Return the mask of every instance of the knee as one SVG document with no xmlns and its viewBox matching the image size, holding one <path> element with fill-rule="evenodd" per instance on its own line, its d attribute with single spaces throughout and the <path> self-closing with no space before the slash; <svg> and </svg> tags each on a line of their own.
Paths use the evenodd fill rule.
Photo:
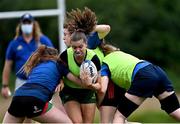
<svg viewBox="0 0 180 124">
<path fill-rule="evenodd" d="M 76 117 L 72 119 L 72 122 L 75 123 L 83 123 L 83 121 L 81 117 Z"/>
<path fill-rule="evenodd" d="M 175 93 L 174 93 L 169 96 L 161 100 L 160 101 L 161 105 L 161 109 L 165 110 L 168 114 L 172 114 L 170 113 L 174 112 L 180 108 L 179 102 L 177 97 Z"/>
</svg>

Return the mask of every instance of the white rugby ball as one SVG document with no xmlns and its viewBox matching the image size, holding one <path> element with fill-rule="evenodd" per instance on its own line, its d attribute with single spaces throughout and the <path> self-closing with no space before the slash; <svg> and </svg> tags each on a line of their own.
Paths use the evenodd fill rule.
<svg viewBox="0 0 180 124">
<path fill-rule="evenodd" d="M 80 79 L 84 73 L 87 74 L 88 74 L 88 82 L 96 83 L 97 77 L 98 79 L 98 74 L 97 69 L 94 63 L 90 60 L 86 60 L 81 64 L 80 69 Z"/>
</svg>

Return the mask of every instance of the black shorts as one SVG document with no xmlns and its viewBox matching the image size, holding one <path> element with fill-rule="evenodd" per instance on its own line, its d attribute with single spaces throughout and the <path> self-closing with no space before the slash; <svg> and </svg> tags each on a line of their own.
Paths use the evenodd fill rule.
<svg viewBox="0 0 180 124">
<path fill-rule="evenodd" d="M 16 96 L 14 97 L 13 97 L 12 101 L 8 110 L 8 112 L 12 115 L 16 117 L 25 117 L 32 118 L 40 115 L 48 111 L 52 108 L 52 104 L 48 102 L 45 102 L 35 97 L 29 96 Z"/>
<path fill-rule="evenodd" d="M 149 65 L 141 69 L 137 72 L 131 85 L 127 92 L 134 95 L 141 97 L 145 97 L 145 98 L 149 97 L 156 96 L 156 97 L 165 91 L 169 91 L 167 92 L 173 91 L 173 87 L 171 82 L 168 78 L 165 72 L 158 66 L 156 66 L 152 64 Z"/>
<path fill-rule="evenodd" d="M 71 88 L 67 86 L 65 86 L 61 92 L 60 91 L 60 95 L 59 93 L 61 99 L 63 103 L 64 104 L 69 101 L 76 101 L 82 104 L 95 103 L 96 103 L 96 98 L 95 91 L 88 89 L 83 89 Z"/>
<path fill-rule="evenodd" d="M 112 106 L 117 107 L 119 101 L 119 97 L 120 97 L 125 94 L 126 90 L 118 86 L 114 83 L 113 84 L 112 80 L 109 80 L 108 87 L 104 98 L 100 106 Z"/>
</svg>

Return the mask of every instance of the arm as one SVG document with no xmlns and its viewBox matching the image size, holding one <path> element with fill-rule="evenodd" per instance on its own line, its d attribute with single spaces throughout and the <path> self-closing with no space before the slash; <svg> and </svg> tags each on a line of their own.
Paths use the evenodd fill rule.
<svg viewBox="0 0 180 124">
<path fill-rule="evenodd" d="M 97 93 L 97 95 L 98 102 L 97 102 L 99 106 L 103 100 L 105 96 L 106 92 L 108 86 L 109 80 L 108 76 L 102 76 L 100 80 L 101 88 Z"/>
<path fill-rule="evenodd" d="M 65 76 L 68 78 L 68 79 L 72 81 L 81 86 L 82 86 L 81 80 L 70 72 Z"/>
<path fill-rule="evenodd" d="M 88 85 L 88 89 L 89 88 L 98 92 L 102 91 L 101 90 L 101 79 L 102 78 L 98 77 L 96 83 L 92 83 Z"/>
<path fill-rule="evenodd" d="M 100 82 L 100 78 L 98 78 L 96 83 L 92 83 L 90 80 L 90 82 L 86 82 L 88 81 L 88 74 L 84 73 L 80 75 L 84 75 L 81 77 L 81 79 L 74 75 L 70 72 L 66 75 L 67 78 L 75 83 L 80 86 L 84 88 L 89 89 L 96 90 L 96 91 L 100 90 L 101 87 Z"/>
<path fill-rule="evenodd" d="M 12 60 L 6 60 L 5 63 L 2 76 L 2 86 L 1 93 L 3 97 L 7 98 L 10 94 L 9 95 L 10 91 L 10 90 L 8 86 L 9 82 L 9 79 L 10 75 L 13 62 Z"/>
<path fill-rule="evenodd" d="M 109 25 L 96 25 L 95 29 L 93 30 L 96 32 L 98 32 L 98 35 L 100 39 L 102 39 L 109 33 L 111 29 Z"/>
</svg>

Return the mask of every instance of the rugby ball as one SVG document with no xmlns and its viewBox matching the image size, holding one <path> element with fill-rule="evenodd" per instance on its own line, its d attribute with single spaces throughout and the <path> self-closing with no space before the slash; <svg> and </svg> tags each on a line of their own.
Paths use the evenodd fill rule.
<svg viewBox="0 0 180 124">
<path fill-rule="evenodd" d="M 90 60 L 87 60 L 83 61 L 83 62 L 80 67 L 80 77 L 82 80 L 82 75 L 86 74 L 88 78 L 87 77 L 87 82 L 96 83 L 97 77 L 98 79 L 98 74 L 97 69 L 94 63 Z M 85 81 L 84 83 L 86 83 Z"/>
</svg>

